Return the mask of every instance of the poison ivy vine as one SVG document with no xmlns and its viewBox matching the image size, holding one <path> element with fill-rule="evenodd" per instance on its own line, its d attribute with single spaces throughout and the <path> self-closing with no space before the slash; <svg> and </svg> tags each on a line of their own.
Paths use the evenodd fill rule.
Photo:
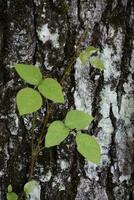
<svg viewBox="0 0 134 200">
<path fill-rule="evenodd" d="M 100 147 L 95 138 L 96 137 L 91 136 L 88 134 L 83 133 L 85 128 L 88 127 L 93 120 L 92 116 L 85 112 L 77 110 L 69 110 L 65 117 L 62 121 L 58 119 L 49 124 L 49 118 L 52 108 L 52 103 L 58 103 L 63 104 L 65 102 L 61 84 L 64 82 L 66 76 L 70 71 L 72 66 L 78 56 L 78 51 L 71 62 L 70 62 L 65 70 L 60 82 L 52 78 L 43 78 L 42 74 L 39 68 L 33 65 L 21 64 L 15 64 L 14 66 L 16 71 L 22 80 L 23 79 L 27 84 L 31 84 L 30 85 L 18 91 L 16 98 L 17 107 L 20 115 L 21 116 L 29 114 L 33 114 L 33 120 L 31 148 L 32 148 L 31 163 L 29 174 L 28 182 L 24 186 L 24 192 L 18 196 L 13 190 L 11 185 L 8 186 L 7 200 L 13 200 L 22 199 L 25 193 L 30 193 L 38 183 L 32 179 L 34 169 L 38 155 L 41 150 L 47 150 L 47 148 L 52 147 L 61 143 L 67 138 L 71 131 L 75 130 L 76 134 L 75 140 L 78 152 L 82 155 L 88 160 L 98 165 L 100 161 Z M 89 61 L 92 66 L 103 71 L 104 67 L 103 61 L 95 54 L 100 50 L 92 46 L 88 46 L 85 51 L 84 51 L 79 54 L 79 58 L 83 66 Z M 36 142 L 34 142 L 34 126 L 35 120 L 34 113 L 42 108 L 44 100 L 46 101 L 46 114 L 42 122 L 42 129 Z"/>
</svg>

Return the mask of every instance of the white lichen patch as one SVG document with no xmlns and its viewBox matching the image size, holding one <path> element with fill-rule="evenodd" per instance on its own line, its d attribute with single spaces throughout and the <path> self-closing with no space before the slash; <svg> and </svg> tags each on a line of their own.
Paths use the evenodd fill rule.
<svg viewBox="0 0 134 200">
<path fill-rule="evenodd" d="M 4 161 L 3 166 L 4 166 L 2 171 L 0 171 L 3 175 L 4 170 L 5 172 L 6 170 L 8 165 L 8 161 L 10 158 L 8 145 L 7 143 L 3 148 L 2 151 L 4 155 Z"/>
<path fill-rule="evenodd" d="M 11 135 L 17 135 L 18 134 L 19 122 L 18 115 L 16 113 L 16 103 L 14 98 L 12 101 L 12 109 L 8 115 L 8 119 L 10 119 L 10 122 L 8 127 L 10 131 Z"/>
<path fill-rule="evenodd" d="M 85 200 L 89 199 L 100 200 L 108 200 L 108 198 L 107 194 L 105 190 L 105 188 L 101 187 L 98 183 L 93 181 L 89 179 L 81 178 L 80 181 L 80 183 L 77 190 L 77 194 L 75 200 Z"/>
<path fill-rule="evenodd" d="M 109 47 L 107 46 L 109 45 L 106 45 L 103 50 L 102 58 L 104 61 L 105 68 L 104 73 L 104 77 L 106 81 L 110 79 L 111 77 L 118 78 L 120 75 L 120 71 L 117 71 L 116 66 L 116 61 L 117 61 L 119 57 L 113 53 L 113 49 Z M 114 59 L 112 58 L 113 56 L 114 54 Z"/>
<path fill-rule="evenodd" d="M 60 185 L 59 187 L 59 191 L 65 191 L 65 186 L 64 185 Z"/>
<path fill-rule="evenodd" d="M 40 0 L 34 0 L 35 5 L 38 6 L 41 4 Z"/>
<path fill-rule="evenodd" d="M 125 94 L 127 95 L 123 95 L 122 99 L 121 106 L 120 114 L 122 118 L 126 123 L 128 125 L 131 123 L 130 118 L 131 118 L 133 113 L 134 113 L 134 98 L 132 93 L 131 95 Z"/>
<path fill-rule="evenodd" d="M 55 176 L 53 181 L 52 186 L 54 189 L 56 187 L 57 189 L 57 186 L 59 191 L 64 191 L 65 190 L 65 186 L 63 180 L 61 176 L 61 174 L 57 175 L 59 176 Z"/>
<path fill-rule="evenodd" d="M 42 10 L 42 12 L 41 17 L 45 19 L 46 15 L 46 12 L 45 5 Z"/>
<path fill-rule="evenodd" d="M 51 32 L 48 27 L 48 24 L 44 24 L 40 29 L 38 29 L 37 33 L 40 40 L 44 44 L 48 41 L 50 40 L 55 48 L 59 48 L 59 36 L 58 31 L 56 28 L 55 33 L 51 33 Z"/>
<path fill-rule="evenodd" d="M 41 188 L 39 184 L 40 183 L 37 183 L 31 193 L 28 193 L 26 196 L 26 200 L 40 200 Z"/>
<path fill-rule="evenodd" d="M 117 119 L 119 118 L 117 102 L 117 93 L 113 90 L 111 90 L 110 85 L 108 85 L 102 90 L 101 95 L 101 100 L 102 100 L 100 104 L 101 109 L 100 110 L 101 116 L 102 114 L 102 119 L 100 121 L 98 125 L 98 127 L 102 127 L 100 128 L 103 130 L 99 131 L 98 136 L 99 140 L 97 141 L 100 143 L 101 147 L 101 154 L 102 152 L 101 160 L 102 158 L 101 163 L 108 163 L 109 159 L 109 158 L 108 154 L 111 142 L 111 136 L 114 130 L 113 127 L 111 120 L 109 114 L 110 116 L 110 106 L 112 106 L 112 110 L 114 115 Z"/>
<path fill-rule="evenodd" d="M 101 95 L 101 100 L 102 100 L 100 104 L 101 108 L 101 113 L 105 119 L 106 118 L 110 116 L 109 115 L 110 104 L 112 105 L 112 109 L 113 113 L 117 120 L 119 117 L 117 101 L 117 94 L 115 90 L 111 90 L 111 86 L 109 85 L 108 85 L 102 90 Z"/>
<path fill-rule="evenodd" d="M 63 160 L 58 160 L 57 162 L 60 164 L 61 170 L 67 170 L 65 169 L 69 168 L 69 163 L 67 161 Z"/>
<path fill-rule="evenodd" d="M 75 0 L 69 2 L 68 16 L 72 17 L 71 18 L 71 21 L 73 25 L 78 25 L 78 12 L 77 1 Z"/>
<path fill-rule="evenodd" d="M 96 165 L 90 162 L 86 162 L 85 165 L 85 172 L 87 177 L 91 180 L 98 181 L 99 179 L 96 169 Z"/>
<path fill-rule="evenodd" d="M 0 172 L 0 177 L 3 177 L 4 175 L 4 171 L 2 169 Z"/>
<path fill-rule="evenodd" d="M 51 71 L 53 67 L 53 66 L 50 65 L 48 59 L 48 52 L 45 53 L 44 61 L 44 65 L 47 70 Z"/>
<path fill-rule="evenodd" d="M 24 166 L 20 163 L 19 163 L 17 167 L 18 167 L 18 171 L 22 171 Z"/>
<path fill-rule="evenodd" d="M 13 88 L 14 86 L 14 80 L 12 79 L 9 81 L 8 82 L 6 86 L 8 88 Z"/>
<path fill-rule="evenodd" d="M 10 140 L 9 145 L 10 149 L 13 149 L 14 147 L 14 142 L 11 137 Z"/>
<path fill-rule="evenodd" d="M 32 124 L 29 118 L 30 117 L 25 117 L 23 118 L 26 129 L 29 130 L 32 128 Z"/>
<path fill-rule="evenodd" d="M 91 29 L 91 31 L 93 27 L 95 22 L 99 22 L 101 18 L 103 12 L 106 6 L 107 5 L 105 1 L 101 1 L 101 2 L 100 4 L 100 0 L 95 0 L 97 1 L 89 1 L 82 3 L 81 4 L 81 18 L 82 18 L 86 28 L 88 25 Z"/>
<path fill-rule="evenodd" d="M 115 139 L 117 147 L 116 150 L 117 150 L 117 154 L 119 169 L 121 173 L 121 175 L 119 178 L 120 182 L 127 181 L 127 183 L 130 179 L 130 178 L 132 171 L 132 166 L 133 142 L 133 134 L 134 126 L 132 123 L 134 112 L 134 95 L 133 97 L 134 85 L 132 75 L 134 71 L 134 64 L 132 63 L 134 60 L 134 51 L 132 51 L 131 61 L 129 69 L 131 73 L 127 78 L 126 82 L 123 84 L 124 90 L 125 93 L 122 96 L 121 102 L 120 117 L 120 125 L 118 126 L 118 130 L 117 130 Z"/>
<path fill-rule="evenodd" d="M 127 176 L 121 175 L 119 178 L 120 183 L 122 183 L 122 182 L 130 180 L 131 176 L 132 175 L 127 175 L 129 176 L 125 175 Z"/>
<path fill-rule="evenodd" d="M 76 85 L 76 89 L 74 93 L 74 99 L 76 108 L 79 110 L 87 112 L 90 114 L 91 114 L 91 110 L 92 96 L 92 87 L 89 83 L 88 77 L 87 74 L 89 74 L 89 66 L 85 67 L 83 67 L 81 62 L 79 58 L 78 58 L 75 65 L 75 77 Z"/>
<path fill-rule="evenodd" d="M 52 176 L 52 172 L 50 170 L 45 174 L 40 176 L 40 181 L 43 182 L 49 182 Z"/>
<path fill-rule="evenodd" d="M 123 45 L 124 35 L 121 33 L 123 32 L 122 28 L 118 28 L 118 30 L 115 30 L 114 27 L 110 26 L 109 25 L 109 29 L 108 36 L 105 29 L 103 31 L 104 36 L 103 40 L 105 41 L 105 37 L 111 38 L 112 40 L 112 44 L 105 44 L 104 42 L 103 47 L 104 47 L 101 56 L 104 61 L 105 65 L 104 76 L 104 80 L 107 81 L 111 79 L 112 78 L 119 79 L 120 75 L 120 68 L 122 53 Z"/>
<path fill-rule="evenodd" d="M 134 98 L 133 94 L 134 88 L 133 82 L 131 74 L 130 74 L 127 79 L 123 86 L 124 88 L 125 94 L 122 95 L 121 103 L 120 116 L 120 124 L 118 125 L 118 129 L 116 133 L 115 139 L 116 145 L 116 152 L 118 163 L 119 170 L 121 174 L 120 178 L 119 176 L 119 181 L 121 182 L 125 181 L 129 182 L 131 176 L 132 170 L 132 164 L 133 144 L 133 134 L 134 126 L 132 123 L 134 112 Z M 134 65 L 130 65 L 130 68 L 129 68 L 132 74 L 134 71 Z M 132 54 L 132 60 L 134 56 Z"/>
</svg>

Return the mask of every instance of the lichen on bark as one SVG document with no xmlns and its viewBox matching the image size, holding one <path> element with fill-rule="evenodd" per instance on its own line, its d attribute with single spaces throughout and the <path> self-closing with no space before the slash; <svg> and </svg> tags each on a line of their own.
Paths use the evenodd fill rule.
<svg viewBox="0 0 134 200">
<path fill-rule="evenodd" d="M 61 0 L 57 1 L 53 0 L 24 0 L 20 1 L 16 0 L 0 0 L 0 95 L 0 196 L 0 200 L 6 200 L 6 193 L 8 184 L 11 183 L 14 189 L 17 193 L 22 191 L 24 185 L 27 180 L 30 152 L 30 118 L 20 118 L 16 109 L 15 100 L 16 92 L 22 87 L 22 83 L 17 77 L 12 66 L 15 63 L 29 63 L 38 65 L 45 76 L 49 74 L 53 77 L 59 79 L 67 63 L 75 49 L 75 45 L 77 40 L 87 27 L 90 28 L 87 38 L 81 45 L 81 49 L 85 49 L 89 43 L 100 49 L 100 54 L 105 62 L 105 68 L 104 72 L 100 72 L 92 68 L 89 63 L 84 67 L 82 67 L 79 58 L 64 85 L 67 100 L 65 106 L 55 106 L 55 111 L 52 120 L 59 119 L 63 119 L 68 109 L 75 107 L 78 109 L 86 111 L 94 116 L 95 120 L 86 132 L 95 136 L 100 144 L 102 152 L 101 163 L 98 167 L 86 161 L 77 153 L 74 141 L 74 133 L 63 143 L 57 147 L 41 153 L 38 160 L 34 174 L 34 178 L 38 181 L 39 185 L 34 194 L 26 199 L 55 200 L 89 200 L 97 199 L 104 200 L 127 200 L 132 199 L 132 178 L 133 170 L 132 166 L 133 144 L 133 119 L 134 111 L 133 84 L 134 62 L 133 24 L 133 0 L 118 1 L 86 0 Z M 43 115 L 46 110 L 42 110 Z"/>
</svg>

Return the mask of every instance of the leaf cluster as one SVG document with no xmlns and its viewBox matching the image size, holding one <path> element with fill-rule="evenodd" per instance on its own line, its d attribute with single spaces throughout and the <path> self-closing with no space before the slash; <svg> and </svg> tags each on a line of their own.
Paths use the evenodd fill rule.
<svg viewBox="0 0 134 200">
<path fill-rule="evenodd" d="M 49 100 L 53 101 L 55 103 L 64 103 L 64 97 L 60 83 L 56 80 L 52 78 L 43 78 L 41 73 L 39 69 L 35 66 L 31 65 L 20 64 L 16 64 L 15 67 L 16 71 L 23 80 L 31 85 L 34 85 L 34 88 L 28 87 L 21 89 L 17 94 L 17 105 L 20 115 L 29 114 L 35 112 L 40 109 L 43 103 L 42 96 Z M 63 121 L 57 120 L 52 122 L 49 126 L 46 134 L 44 148 L 52 147 L 53 146 L 58 145 L 65 140 L 71 131 L 74 130 L 77 132 L 76 138 L 77 150 L 88 160 L 96 164 L 99 164 L 100 158 L 100 149 L 99 145 L 95 139 L 95 138 L 87 134 L 82 134 L 81 130 L 86 128 L 90 124 L 93 119 L 93 117 L 84 112 L 77 110 L 70 110 Z M 80 58 L 83 59 L 82 55 L 83 56 L 91 55 L 98 50 L 90 45 L 85 51 L 85 55 L 82 53 L 80 54 Z"/>
<path fill-rule="evenodd" d="M 100 149 L 99 145 L 95 139 L 95 138 L 87 134 L 82 134 L 81 130 L 85 128 L 90 124 L 93 119 L 93 117 L 84 112 L 76 110 L 72 110 L 67 113 L 67 114 L 64 121 L 55 121 L 51 123 L 48 129 L 46 136 L 45 143 L 45 147 L 51 147 L 57 145 L 58 145 L 69 135 L 70 131 L 75 129 L 76 133 L 77 131 L 76 139 L 77 149 L 79 152 L 81 154 L 88 160 L 98 165 L 100 161 Z"/>
<path fill-rule="evenodd" d="M 17 99 L 17 105 L 20 115 L 29 114 L 35 112 L 40 109 L 43 103 L 42 98 L 42 96 L 57 103 L 64 103 L 64 97 L 61 86 L 60 85 L 55 79 L 49 78 L 43 78 L 41 73 L 38 67 L 32 65 L 20 64 L 16 64 L 15 67 L 16 70 L 19 75 L 25 82 L 35 86 L 35 88 L 33 88 L 27 87 L 20 90 L 17 94 L 16 101 Z M 37 87 L 37 91 L 36 89 Z"/>
<path fill-rule="evenodd" d="M 99 69 L 100 70 L 104 70 L 105 66 L 104 68 L 104 63 L 102 59 L 98 56 L 95 56 L 93 55 L 99 51 L 99 49 L 92 46 L 88 46 L 84 51 L 80 53 L 79 57 L 83 65 L 87 65 L 86 64 L 89 59 L 91 65 L 95 68 Z"/>
</svg>

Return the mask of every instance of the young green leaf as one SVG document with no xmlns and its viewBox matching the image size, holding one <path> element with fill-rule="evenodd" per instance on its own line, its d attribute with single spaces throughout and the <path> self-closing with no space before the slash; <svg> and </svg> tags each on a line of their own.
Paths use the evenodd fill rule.
<svg viewBox="0 0 134 200">
<path fill-rule="evenodd" d="M 86 128 L 91 122 L 93 119 L 93 117 L 82 111 L 74 110 L 72 110 L 68 112 L 65 119 L 65 124 L 68 128 L 72 129 L 76 129 L 78 130 Z"/>
<path fill-rule="evenodd" d="M 90 60 L 91 65 L 95 68 L 102 70 L 104 70 L 105 66 L 104 68 L 104 63 L 103 62 L 100 58 L 96 57 L 91 57 Z"/>
<path fill-rule="evenodd" d="M 42 79 L 42 75 L 38 67 L 32 65 L 22 64 L 15 64 L 15 68 L 20 77 L 28 83 L 34 85 L 36 85 L 37 86 L 41 80 Z"/>
<path fill-rule="evenodd" d="M 8 192 L 12 192 L 13 189 L 11 184 L 9 185 L 8 186 Z"/>
<path fill-rule="evenodd" d="M 31 193 L 37 185 L 37 182 L 34 180 L 32 180 L 28 182 L 24 185 L 24 192 L 27 193 Z"/>
<path fill-rule="evenodd" d="M 18 200 L 18 195 L 14 192 L 8 192 L 7 195 L 7 200 Z"/>
<path fill-rule="evenodd" d="M 83 65 L 85 65 L 87 61 L 88 57 L 86 53 L 85 52 L 81 52 L 79 56 L 80 59 Z"/>
<path fill-rule="evenodd" d="M 39 85 L 38 88 L 42 95 L 48 99 L 53 101 L 57 103 L 64 103 L 64 97 L 62 91 L 61 85 L 55 80 L 51 78 L 47 78 L 43 80 L 42 80 Z"/>
<path fill-rule="evenodd" d="M 20 115 L 29 114 L 34 112 L 41 108 L 42 104 L 42 98 L 40 94 L 36 91 L 31 88 L 27 88 L 29 87 L 22 89 L 17 93 L 17 98 L 16 96 L 17 101 L 17 105 Z"/>
<path fill-rule="evenodd" d="M 85 51 L 85 53 L 89 56 L 93 55 L 92 54 L 97 52 L 99 50 L 93 46 L 88 46 Z"/>
<path fill-rule="evenodd" d="M 84 51 L 80 53 L 79 57 L 83 65 L 85 65 L 90 56 L 94 53 L 98 51 L 98 49 L 92 46 L 88 46 L 85 51 Z"/>
<path fill-rule="evenodd" d="M 65 126 L 62 121 L 55 121 L 51 123 L 48 129 L 46 136 L 45 143 L 45 147 L 49 147 L 53 146 L 58 145 L 67 137 L 69 133 L 69 129 L 66 127 Z"/>
<path fill-rule="evenodd" d="M 90 161 L 98 165 L 100 161 L 100 147 L 95 138 L 89 135 L 85 134 L 78 134 L 76 137 L 77 149 L 81 155 L 82 154 L 88 161 Z"/>
</svg>

